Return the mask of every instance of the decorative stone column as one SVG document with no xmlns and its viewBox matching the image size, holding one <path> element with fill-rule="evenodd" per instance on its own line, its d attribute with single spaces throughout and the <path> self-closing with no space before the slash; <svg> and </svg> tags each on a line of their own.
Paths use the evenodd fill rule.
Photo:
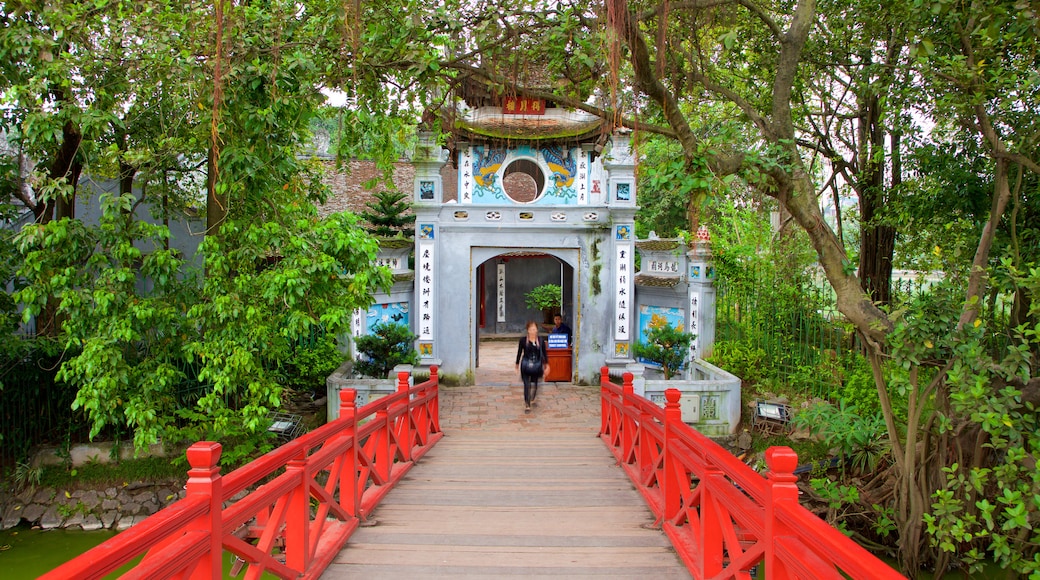
<svg viewBox="0 0 1040 580">
<path fill-rule="evenodd" d="M 634 322 L 634 243 L 635 239 L 634 224 L 636 201 L 635 159 L 630 146 L 630 131 L 621 129 L 612 135 L 610 152 L 604 158 L 603 167 L 608 172 L 607 187 L 607 204 L 611 209 L 611 214 L 614 225 L 610 232 L 613 249 L 613 274 L 614 318 L 611 336 L 612 347 L 608 354 L 607 361 L 610 366 L 625 365 L 633 361 L 632 345 L 638 331 Z"/>
<path fill-rule="evenodd" d="M 704 359 L 710 356 L 715 339 L 716 303 L 716 291 L 714 287 L 714 271 L 710 246 L 710 235 L 706 227 L 700 226 L 691 248 L 687 253 L 688 259 L 688 301 L 689 330 L 697 335 L 691 346 L 691 354 L 694 359 Z"/>
<path fill-rule="evenodd" d="M 435 338 L 437 334 L 437 302 L 435 278 L 439 274 L 435 257 L 438 252 L 437 235 L 439 228 L 439 209 L 444 200 L 441 171 L 448 158 L 448 151 L 438 144 L 434 132 L 419 131 L 418 142 L 412 157 L 415 173 L 413 210 L 416 216 L 414 293 L 414 316 L 413 331 L 418 337 L 416 349 L 419 353 L 422 368 L 440 364 L 440 360 L 435 357 Z"/>
<path fill-rule="evenodd" d="M 437 143 L 435 133 L 422 131 L 418 135 L 418 143 L 412 155 L 412 162 L 415 168 L 414 191 L 413 199 L 416 204 L 439 204 L 443 202 L 443 181 L 440 173 L 447 160 L 448 152 Z"/>
</svg>

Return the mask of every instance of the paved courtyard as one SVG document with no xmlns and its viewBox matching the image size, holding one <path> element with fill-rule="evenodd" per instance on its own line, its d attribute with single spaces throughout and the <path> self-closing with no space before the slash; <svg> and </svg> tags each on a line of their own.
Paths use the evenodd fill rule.
<svg viewBox="0 0 1040 580">
<path fill-rule="evenodd" d="M 528 414 L 524 413 L 522 381 L 515 367 L 517 344 L 515 340 L 495 340 L 480 342 L 480 366 L 475 372 L 475 387 L 441 387 L 441 427 L 446 432 L 471 429 L 513 431 L 532 428 L 540 430 L 586 431 L 595 436 L 599 427 L 599 386 L 576 386 L 571 383 L 540 383 L 535 408 Z"/>
</svg>

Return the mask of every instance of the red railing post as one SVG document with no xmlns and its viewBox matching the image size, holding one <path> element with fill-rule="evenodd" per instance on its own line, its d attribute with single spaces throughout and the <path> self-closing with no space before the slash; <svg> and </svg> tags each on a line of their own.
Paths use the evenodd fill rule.
<svg viewBox="0 0 1040 580">
<path fill-rule="evenodd" d="M 391 451 L 393 432 L 393 426 L 389 416 L 388 407 L 384 406 L 377 410 L 376 415 L 378 430 L 373 433 L 369 439 L 374 439 L 374 450 L 372 455 L 375 465 L 372 466 L 372 470 L 379 475 L 379 485 L 388 483 L 393 463 L 393 455 Z"/>
<path fill-rule="evenodd" d="M 681 489 L 678 474 L 682 469 L 682 465 L 676 457 L 672 447 L 673 431 L 680 429 L 683 424 L 679 402 L 681 394 L 679 390 L 672 388 L 666 390 L 665 421 L 663 428 L 663 477 L 659 480 L 664 501 L 663 512 L 663 522 L 673 522 L 680 510 Z M 690 485 L 687 480 L 686 485 Z"/>
<path fill-rule="evenodd" d="M 629 372 L 624 372 L 622 378 L 622 399 L 621 410 L 622 414 L 620 418 L 621 430 L 621 450 L 624 462 L 631 463 L 634 459 L 632 455 L 636 428 L 634 419 L 630 417 L 628 409 L 634 397 L 633 373 Z"/>
<path fill-rule="evenodd" d="M 609 384 L 609 367 L 603 366 L 600 373 L 601 399 L 601 422 L 600 435 L 608 434 L 608 421 L 610 410 L 609 392 L 607 388 Z"/>
<path fill-rule="evenodd" d="M 357 426 L 356 421 L 356 389 L 344 389 L 339 392 L 340 402 L 339 421 L 348 421 L 348 425 L 344 432 L 344 437 L 354 438 L 346 452 L 340 474 L 340 504 L 351 516 L 360 517 L 361 513 L 360 504 L 360 493 L 358 479 L 358 449 L 359 443 L 356 437 Z"/>
<path fill-rule="evenodd" d="M 190 577 L 194 579 L 212 579 L 222 577 L 222 482 L 218 463 L 222 452 L 222 444 L 215 442 L 197 442 L 189 447 L 186 453 L 188 462 L 190 466 L 186 488 L 187 498 L 202 497 L 208 501 L 208 509 L 206 514 L 196 519 L 188 525 L 187 531 L 203 531 L 209 535 L 209 548 Z"/>
<path fill-rule="evenodd" d="M 430 378 L 429 380 L 435 395 L 432 399 L 430 405 L 430 433 L 437 433 L 441 432 L 439 424 L 439 386 L 438 367 L 435 365 L 430 367 Z"/>
<path fill-rule="evenodd" d="M 302 573 L 308 571 L 309 559 L 309 544 L 310 498 L 309 479 L 306 468 L 306 450 L 301 448 L 298 454 L 286 463 L 286 473 L 291 474 L 296 483 L 294 488 L 290 491 L 285 522 L 285 562 L 287 566 Z"/>
<path fill-rule="evenodd" d="M 767 475 L 769 491 L 766 504 L 765 539 L 766 544 L 764 561 L 765 569 L 769 571 L 770 578 L 777 580 L 786 580 L 791 577 L 785 564 L 778 559 L 774 541 L 785 531 L 777 520 L 777 511 L 781 508 L 798 504 L 797 476 L 793 473 L 797 466 L 797 455 L 791 448 L 784 446 L 772 446 L 764 453 L 768 470 Z"/>
<path fill-rule="evenodd" d="M 716 491 L 720 491 L 719 486 L 732 484 L 727 482 L 722 471 L 713 462 L 711 456 L 706 456 L 707 461 L 698 486 L 700 493 L 699 507 L 701 549 L 701 577 L 713 577 L 722 572 L 724 565 L 724 555 L 723 526 L 729 524 L 728 520 L 724 521 L 720 511 L 725 510 L 726 505 L 719 505 L 726 500 L 722 494 L 716 499 Z"/>
<path fill-rule="evenodd" d="M 401 461 L 410 461 L 413 441 L 412 432 L 411 401 L 407 396 L 401 402 L 403 410 L 395 420 L 397 424 L 395 429 Z M 397 393 L 407 393 L 409 390 L 408 378 L 409 380 L 409 373 L 405 371 L 398 372 L 397 389 Z"/>
</svg>

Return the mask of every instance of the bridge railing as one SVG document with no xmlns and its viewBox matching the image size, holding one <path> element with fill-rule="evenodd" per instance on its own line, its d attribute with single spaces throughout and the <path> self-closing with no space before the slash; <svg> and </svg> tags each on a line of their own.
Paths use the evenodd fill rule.
<svg viewBox="0 0 1040 580">
<path fill-rule="evenodd" d="M 358 409 L 355 405 L 356 391 L 341 390 L 339 419 L 278 448 L 223 477 L 219 474 L 220 443 L 198 442 L 186 450 L 190 468 L 186 497 L 42 577 L 48 579 L 101 578 L 143 554 L 142 560 L 120 578 L 223 578 L 222 561 L 224 550 L 236 555 L 239 567 L 246 566 L 245 579 L 260 578 L 265 571 L 281 578 L 318 578 L 360 524 L 407 471 L 443 436 L 439 424 L 437 367 L 432 367 L 429 380 L 409 388 L 407 372 L 398 373 L 397 393 L 376 400 Z M 248 489 L 247 495 L 230 505 L 232 497 Z"/>
<path fill-rule="evenodd" d="M 695 579 L 719 577 L 749 578 L 751 569 L 764 568 L 766 579 L 889 579 L 904 578 L 899 573 L 799 504 L 796 480 L 797 455 L 788 447 L 773 447 L 766 451 L 767 477 L 762 477 L 716 443 L 684 423 L 679 408 L 680 391 L 668 389 L 664 409 L 633 392 L 632 373 L 624 373 L 622 386 L 611 382 L 606 367 L 601 368 L 601 436 L 639 490 Z"/>
</svg>

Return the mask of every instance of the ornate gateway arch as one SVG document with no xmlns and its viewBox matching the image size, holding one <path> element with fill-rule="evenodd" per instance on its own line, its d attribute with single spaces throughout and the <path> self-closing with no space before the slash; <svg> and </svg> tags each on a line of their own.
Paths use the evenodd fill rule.
<svg viewBox="0 0 1040 580">
<path fill-rule="evenodd" d="M 624 365 L 632 361 L 634 268 L 635 165 L 627 133 L 603 134 L 599 118 L 558 108 L 537 99 L 515 98 L 471 110 L 458 123 L 450 150 L 435 145 L 428 134 L 423 134 L 413 162 L 415 166 L 414 207 L 416 223 L 413 331 L 419 336 L 417 347 L 424 364 L 440 364 L 443 373 L 465 375 L 477 365 L 480 333 L 521 332 L 530 312 L 523 304 L 523 294 L 540 283 L 558 283 L 563 289 L 563 315 L 574 331 L 572 380 L 593 382 L 604 364 Z M 457 169 L 456 199 L 445 200 L 441 169 L 451 158 Z"/>
</svg>

